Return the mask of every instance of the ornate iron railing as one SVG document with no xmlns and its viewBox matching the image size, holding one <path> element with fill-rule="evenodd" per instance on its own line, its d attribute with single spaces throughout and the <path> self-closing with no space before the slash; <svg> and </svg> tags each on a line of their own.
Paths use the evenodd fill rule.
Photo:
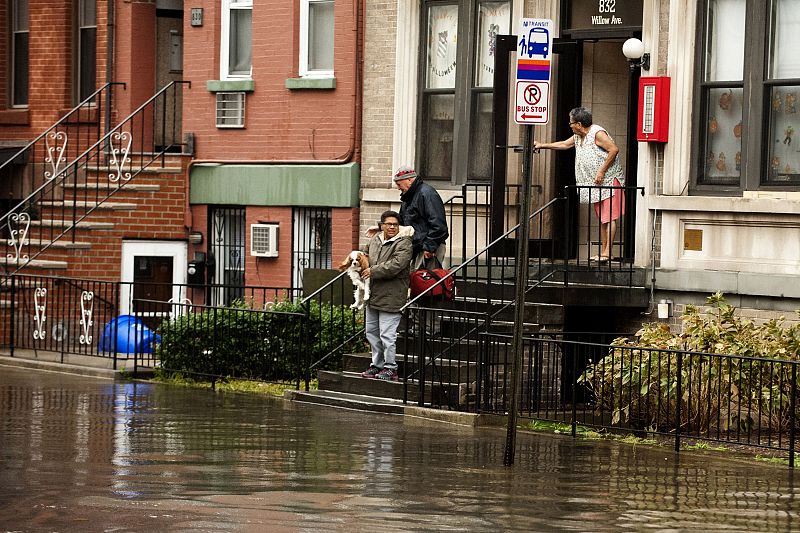
<svg viewBox="0 0 800 533">
<path fill-rule="evenodd" d="M 103 85 L 8 159 L 0 163 L 0 183 L 2 183 L 2 204 L 0 211 L 0 216 L 17 207 L 33 192 L 44 184 L 57 178 L 78 156 L 104 136 L 110 127 L 111 119 L 110 112 L 115 86 L 125 88 L 125 83 L 111 82 Z"/>
<path fill-rule="evenodd" d="M 166 154 L 182 144 L 177 128 L 177 117 L 181 94 L 180 89 L 189 82 L 170 82 L 130 115 L 53 175 L 0 217 L 0 226 L 6 227 L 5 249 L 1 260 L 7 274 L 19 271 L 69 232 L 74 243 L 77 226 L 157 159 L 164 166 Z"/>
</svg>

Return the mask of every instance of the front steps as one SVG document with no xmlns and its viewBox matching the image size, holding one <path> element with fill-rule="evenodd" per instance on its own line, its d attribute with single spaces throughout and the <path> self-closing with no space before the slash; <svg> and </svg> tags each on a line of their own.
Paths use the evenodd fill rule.
<svg viewBox="0 0 800 533">
<path fill-rule="evenodd" d="M 140 172 L 128 183 L 112 182 L 108 179 L 109 169 L 104 167 L 82 169 L 80 182 L 62 182 L 54 195 L 50 195 L 36 204 L 25 240 L 27 244 L 17 253 L 12 245 L 8 247 L 12 257 L 0 259 L 0 265 L 8 273 L 23 267 L 19 272 L 27 274 L 118 280 L 121 267 L 121 242 L 125 239 L 174 240 L 187 238 L 184 223 L 186 189 L 184 170 L 189 157 L 178 154 L 170 154 L 165 157 L 165 167 L 158 158 L 145 169 L 125 168 L 131 172 Z M 78 219 L 91 209 L 95 209 L 72 228 L 74 220 Z M 109 193 L 113 193 L 106 201 L 102 201 Z"/>
</svg>

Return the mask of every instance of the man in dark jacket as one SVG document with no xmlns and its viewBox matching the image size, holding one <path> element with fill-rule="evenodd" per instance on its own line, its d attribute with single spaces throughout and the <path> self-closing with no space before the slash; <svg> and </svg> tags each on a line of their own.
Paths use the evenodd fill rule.
<svg viewBox="0 0 800 533">
<path fill-rule="evenodd" d="M 427 260 L 435 256 L 443 264 L 446 249 L 445 242 L 449 235 L 443 202 L 437 191 L 425 182 L 411 167 L 401 166 L 393 176 L 393 181 L 401 192 L 401 202 L 400 213 L 402 224 L 414 228 L 412 270 L 418 268 Z"/>
</svg>

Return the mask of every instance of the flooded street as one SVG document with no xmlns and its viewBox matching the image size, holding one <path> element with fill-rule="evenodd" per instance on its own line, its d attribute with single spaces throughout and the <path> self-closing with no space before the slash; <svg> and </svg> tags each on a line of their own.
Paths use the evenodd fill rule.
<svg viewBox="0 0 800 533">
<path fill-rule="evenodd" d="M 603 442 L 575 441 L 566 436 L 519 434 L 515 467 L 502 467 L 505 431 L 490 429 L 476 430 L 395 416 L 350 411 L 253 396 L 141 383 L 118 383 L 64 374 L 0 367 L 0 531 L 364 531 L 791 531 L 800 529 L 800 504 L 793 474 L 787 467 L 730 461 L 724 455 L 674 454 L 668 451 Z"/>
</svg>

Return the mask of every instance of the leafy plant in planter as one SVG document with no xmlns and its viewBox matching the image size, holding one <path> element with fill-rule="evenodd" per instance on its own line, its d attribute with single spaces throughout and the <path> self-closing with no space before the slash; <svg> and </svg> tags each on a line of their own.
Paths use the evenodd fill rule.
<svg viewBox="0 0 800 533">
<path fill-rule="evenodd" d="M 781 360 L 797 361 L 800 353 L 800 324 L 784 325 L 783 320 L 770 320 L 760 325 L 737 316 L 722 294 L 716 293 L 707 299 L 708 308 L 704 313 L 691 304 L 682 315 L 683 329 L 682 334 L 673 334 L 667 325 L 656 323 L 644 324 L 634 340 L 616 339 L 607 355 L 589 365 L 578 381 L 585 384 L 593 393 L 598 410 L 611 411 L 613 425 L 623 423 L 635 428 L 670 432 L 679 421 L 682 428 L 703 432 L 749 431 L 755 428 L 778 431 L 785 430 L 790 419 L 791 381 L 791 365 L 781 364 Z"/>
</svg>

